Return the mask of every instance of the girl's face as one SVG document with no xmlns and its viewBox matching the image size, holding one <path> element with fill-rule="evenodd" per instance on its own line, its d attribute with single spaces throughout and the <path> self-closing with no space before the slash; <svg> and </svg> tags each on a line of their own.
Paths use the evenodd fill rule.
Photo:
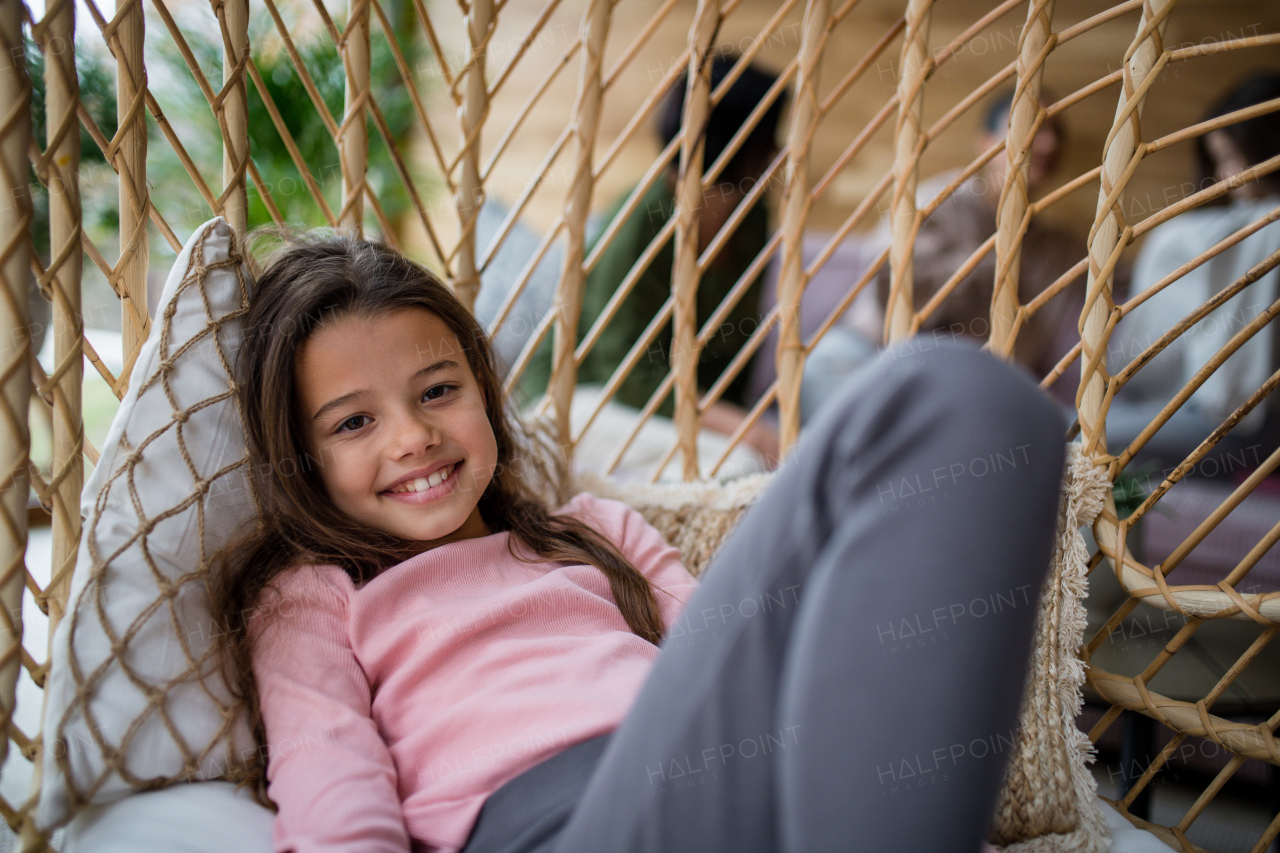
<svg viewBox="0 0 1280 853">
<path fill-rule="evenodd" d="M 341 510 L 358 521 L 400 537 L 436 545 L 490 534 L 478 511 L 478 501 L 494 474 L 498 451 L 481 392 L 459 340 L 442 319 L 425 309 L 409 308 L 369 317 L 348 315 L 320 326 L 301 347 L 294 366 L 300 419 L 306 446 L 316 459 L 330 500 Z"/>
</svg>

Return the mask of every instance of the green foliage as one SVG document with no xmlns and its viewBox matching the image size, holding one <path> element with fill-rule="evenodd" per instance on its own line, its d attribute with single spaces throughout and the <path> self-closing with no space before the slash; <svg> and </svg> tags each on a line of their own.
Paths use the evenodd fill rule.
<svg viewBox="0 0 1280 853">
<path fill-rule="evenodd" d="M 1116 505 L 1118 518 L 1125 519 L 1142 504 L 1150 494 L 1149 487 L 1155 477 L 1155 482 L 1159 482 L 1161 478 L 1156 478 L 1158 467 L 1155 463 L 1149 462 L 1140 466 L 1127 468 L 1119 473 L 1113 483 L 1113 495 Z"/>
<path fill-rule="evenodd" d="M 258 68 L 270 98 L 334 213 L 341 205 L 341 174 L 338 150 L 303 83 L 302 78 L 284 50 L 258 60 Z M 249 95 L 249 137 L 254 161 L 268 185 L 274 201 L 289 221 L 311 225 L 325 224 L 320 208 L 312 199 L 269 114 L 261 93 L 251 84 Z M 370 75 L 373 81 L 396 81 L 389 87 L 375 87 L 375 97 L 397 144 L 405 139 L 414 119 L 412 103 L 386 41 L 375 37 L 371 42 Z M 346 76 L 336 45 L 328 37 L 309 40 L 297 50 L 330 114 L 338 125 L 342 120 Z M 386 213 L 393 218 L 409 208 L 410 201 L 372 119 L 368 121 L 369 143 L 369 178 Z M 250 203 L 250 224 L 271 221 L 265 203 L 251 184 Z"/>
<path fill-rule="evenodd" d="M 265 12 L 250 24 L 250 38 L 255 62 L 269 97 L 332 212 L 340 209 L 342 183 L 338 149 L 286 50 L 260 47 L 281 44 L 273 23 Z M 208 102 L 184 58 L 162 25 L 148 29 L 149 87 L 179 140 L 215 195 L 221 186 L 222 135 Z M 307 227 L 327 223 L 288 151 L 253 80 L 247 82 L 250 155 L 272 199 L 288 222 Z M 149 117 L 148 174 L 153 203 L 180 234 L 209 217 L 209 206 L 195 190 L 181 160 L 154 120 Z M 407 141 L 415 120 L 412 101 L 385 36 L 375 23 L 371 38 L 371 77 L 378 102 L 397 148 Z M 294 34 L 297 51 L 334 123 L 341 124 L 345 93 L 345 74 L 336 45 L 326 29 L 318 28 L 304 35 Z M 113 204 L 115 177 L 96 141 L 81 127 L 81 187 L 86 203 L 86 226 L 101 237 L 119 228 L 118 211 Z M 82 104 L 103 135 L 109 140 L 116 132 L 115 71 L 108 57 L 77 43 L 76 62 Z M 369 118 L 368 179 L 383 209 L 393 221 L 410 208 L 411 202 L 375 123 Z M 222 38 L 216 28 L 183 27 L 189 49 L 212 88 L 219 89 L 222 77 Z M 410 69 L 419 68 L 427 53 L 408 0 L 395 0 L 384 5 Z M 26 38 L 26 62 L 32 85 L 33 133 L 42 149 L 46 144 L 44 61 L 39 45 Z M 48 195 L 31 174 L 35 215 L 32 234 L 38 254 L 48 260 Z M 266 205 L 251 177 L 248 186 L 250 227 L 272 221 Z M 430 183 L 430 176 L 412 175 L 420 183 Z"/>
<path fill-rule="evenodd" d="M 264 15 L 250 24 L 250 38 L 254 62 L 265 87 L 266 100 L 251 77 L 247 84 L 250 155 L 269 195 L 288 223 L 309 227 L 328 224 L 282 138 L 265 101 L 269 98 L 330 208 L 336 214 L 341 205 L 342 180 L 338 149 L 288 52 L 283 49 L 270 19 Z M 213 189 L 221 185 L 221 134 L 206 100 L 177 48 L 167 38 L 152 49 L 165 73 L 152 75 L 151 85 L 175 130 Z M 371 41 L 371 75 L 375 96 L 397 147 L 406 141 L 414 121 L 413 103 L 397 68 L 390 46 L 375 24 Z M 338 49 L 325 29 L 294 37 L 298 54 L 334 124 L 342 123 L 346 79 Z M 367 124 L 369 135 L 368 177 L 384 210 L 392 220 L 410 208 L 411 202 L 371 116 Z M 216 31 L 186 33 L 189 47 L 213 87 L 219 87 L 222 78 L 221 37 Z M 182 186 L 182 167 L 164 139 L 153 138 L 152 188 Z M 193 227 L 209 215 L 207 206 L 181 197 L 154 200 L 169 205 L 181 224 Z M 397 37 L 411 69 L 417 67 L 423 53 L 410 18 L 393 11 L 393 20 L 408 20 Z M 270 223 L 273 219 L 257 185 L 248 177 L 249 227 Z"/>
</svg>

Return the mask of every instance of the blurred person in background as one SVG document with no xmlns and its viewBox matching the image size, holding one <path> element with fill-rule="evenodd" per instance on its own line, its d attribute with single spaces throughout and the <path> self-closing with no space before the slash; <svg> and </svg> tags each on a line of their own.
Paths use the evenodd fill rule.
<svg viewBox="0 0 1280 853">
<path fill-rule="evenodd" d="M 1248 168 L 1280 155 L 1280 112 L 1274 111 L 1216 129 L 1196 139 L 1196 192 L 1227 180 L 1236 185 L 1219 200 L 1183 213 L 1157 227 L 1147 237 L 1134 268 L 1132 294 L 1139 295 L 1236 232 L 1270 215 L 1280 203 L 1280 171 L 1246 182 L 1233 179 Z M 1276 300 L 1280 273 L 1274 268 L 1193 325 L 1134 374 L 1113 399 L 1107 415 L 1108 449 L 1115 454 L 1125 448 L 1228 342 Z M 1133 309 L 1118 323 L 1107 348 L 1111 374 L 1116 374 L 1186 316 L 1280 250 L 1280 222 L 1272 222 L 1192 269 Z M 1178 464 L 1254 393 L 1280 364 L 1273 321 L 1265 325 L 1212 373 L 1140 450 L 1134 462 L 1167 468 Z M 1251 446 L 1258 462 L 1276 446 L 1280 425 L 1273 393 L 1239 422 L 1210 455 L 1241 454 Z M 1255 74 L 1237 85 L 1208 111 L 1205 122 L 1280 97 L 1280 73 Z"/>
<path fill-rule="evenodd" d="M 674 161 L 641 198 L 587 276 L 578 332 L 580 342 L 653 240 L 676 213 L 678 162 Z M 674 258 L 674 230 L 647 266 L 579 368 L 578 382 L 605 384 L 671 294 Z M 703 193 L 698 250 L 704 252 L 777 155 L 777 127 L 789 95 L 785 90 L 768 106 L 713 185 Z M 769 238 L 769 211 L 763 198 L 748 211 L 703 272 L 697 293 L 697 322 L 700 329 L 752 263 Z M 705 133 L 704 171 L 710 168 L 777 81 L 776 75 L 749 64 L 712 109 Z M 759 325 L 759 306 L 762 276 L 758 275 L 703 348 L 697 370 L 700 394 L 715 383 Z M 641 410 L 672 367 L 672 322 L 667 323 L 617 390 L 616 401 Z M 750 361 L 713 405 L 703 412 L 703 427 L 728 436 L 740 425 L 753 401 L 749 392 Z M 665 148 L 680 130 L 687 84 L 682 76 L 666 93 L 659 112 L 658 141 Z M 545 394 L 551 371 L 551 335 L 547 336 L 522 376 L 519 387 L 526 401 Z M 744 442 L 772 464 L 778 458 L 778 437 L 773 426 L 758 421 L 744 436 Z M 718 53 L 712 62 L 711 83 L 713 92 L 737 64 L 738 56 Z M 615 204 L 601 233 L 609 231 L 629 192 Z M 674 410 L 674 391 L 656 411 L 669 417 Z"/>
<path fill-rule="evenodd" d="M 946 199 L 922 223 L 913 247 L 913 307 L 918 312 L 997 230 L 996 216 L 1007 167 L 1006 155 L 1001 151 Z M 815 347 L 806 363 L 802 400 L 802 417 L 807 421 L 846 375 L 877 352 L 890 285 L 890 267 L 887 261 L 876 276 L 874 298 L 869 289 Z M 986 342 L 990 332 L 990 311 L 996 271 L 996 255 L 993 247 L 924 322 L 919 333 Z M 1049 301 L 1020 329 L 1015 346 L 1015 358 L 1040 378 L 1049 373 L 1071 344 L 1084 295 L 1082 275 L 1065 293 Z M 1022 241 L 1019 275 L 1019 303 L 1029 302 L 1085 256 L 1085 241 L 1033 218 Z M 1044 120 L 1032 141 L 1028 169 L 1028 190 L 1032 196 L 1045 188 L 1057 164 L 1066 134 L 1055 117 Z M 992 99 L 974 143 L 978 155 L 1006 139 L 1014 92 L 1010 90 Z M 951 171 L 924 181 L 917 190 L 917 207 L 926 207 L 959 173 Z M 1066 374 L 1052 386 L 1061 402 L 1073 401 L 1075 384 Z M 887 221 L 874 236 L 876 254 L 889 245 L 890 237 Z"/>
</svg>

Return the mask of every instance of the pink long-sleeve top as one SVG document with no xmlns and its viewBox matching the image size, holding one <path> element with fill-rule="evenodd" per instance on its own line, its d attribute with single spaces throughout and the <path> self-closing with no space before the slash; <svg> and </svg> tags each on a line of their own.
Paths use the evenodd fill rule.
<svg viewBox="0 0 1280 853">
<path fill-rule="evenodd" d="M 463 847 L 486 798 L 508 780 L 571 745 L 615 729 L 629 709 L 659 649 L 629 631 L 600 569 L 587 565 L 520 562 L 508 551 L 508 532 L 440 546 L 390 568 L 357 589 L 341 568 L 311 565 L 286 573 L 255 611 L 251 624 L 259 636 L 253 661 L 268 743 L 268 794 L 279 807 L 273 830 L 275 851 L 456 851 Z M 677 554 L 630 506 L 583 493 L 557 511 L 583 520 L 612 541 L 652 583 L 664 623 L 670 627 L 696 586 Z"/>
</svg>

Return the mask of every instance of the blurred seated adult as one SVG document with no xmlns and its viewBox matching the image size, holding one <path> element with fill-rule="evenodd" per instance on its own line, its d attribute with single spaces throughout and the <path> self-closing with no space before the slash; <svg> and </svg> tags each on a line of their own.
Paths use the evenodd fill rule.
<svg viewBox="0 0 1280 853">
<path fill-rule="evenodd" d="M 1197 191 L 1224 180 L 1238 184 L 1218 203 L 1202 206 L 1169 220 L 1149 233 L 1134 268 L 1132 294 L 1140 294 L 1243 228 L 1264 219 L 1280 205 L 1280 173 L 1274 171 L 1248 183 L 1232 179 L 1249 168 L 1280 154 L 1280 112 L 1271 112 L 1212 131 L 1197 139 Z M 1280 273 L 1274 268 L 1193 325 L 1133 375 L 1113 399 L 1107 417 L 1108 448 L 1116 454 L 1129 444 L 1228 342 L 1276 300 Z M 1134 308 L 1116 326 L 1107 349 L 1110 371 L 1116 374 L 1186 316 L 1280 250 L 1280 222 L 1271 222 L 1236 244 L 1222 250 Z M 1273 321 L 1266 324 L 1210 375 L 1143 447 L 1134 464 L 1169 469 L 1178 464 L 1254 393 L 1280 364 Z M 1273 394 L 1226 435 L 1208 458 L 1191 472 L 1229 474 L 1262 461 L 1276 445 L 1277 420 Z M 1280 74 L 1270 73 L 1249 77 L 1212 107 L 1205 121 L 1280 97 Z M 1224 468 L 1223 459 L 1239 463 Z"/>
<path fill-rule="evenodd" d="M 618 288 L 675 212 L 678 164 L 674 162 L 646 192 L 587 276 L 577 338 L 581 342 Z M 578 382 L 605 384 L 671 294 L 674 259 L 674 238 L 667 237 L 579 368 Z M 785 91 L 767 108 L 713 186 L 703 193 L 698 248 L 704 251 L 777 154 L 777 125 L 786 101 Z M 702 327 L 769 240 L 769 213 L 763 198 L 747 213 L 702 274 L 697 296 L 697 323 Z M 704 168 L 710 168 L 777 80 L 776 76 L 750 64 L 712 109 L 705 133 Z M 761 279 L 758 275 L 703 348 L 697 370 L 699 390 L 703 393 L 715 383 L 758 326 Z M 672 324 L 668 322 L 617 390 L 616 400 L 636 409 L 643 408 L 671 368 Z M 741 423 L 752 400 L 749 390 L 750 362 L 703 414 L 703 427 L 730 435 Z M 526 401 L 545 393 L 551 370 L 551 338 L 549 334 L 521 378 L 520 391 Z M 665 147 L 680 130 L 686 84 L 682 78 L 667 92 L 660 108 L 658 142 Z M 778 454 L 776 430 L 759 422 L 743 436 L 745 442 L 773 462 Z M 736 55 L 716 55 L 710 72 L 714 90 L 738 62 Z M 674 409 L 674 391 L 656 411 L 669 416 Z M 608 221 L 616 219 L 626 195 L 612 209 Z"/>
<path fill-rule="evenodd" d="M 999 152 L 977 173 L 963 183 L 922 222 L 913 246 L 913 308 L 919 312 L 979 247 L 997 231 L 996 216 L 1007 164 L 1005 155 Z M 801 405 L 810 416 L 845 375 L 875 353 L 890 286 L 890 268 L 886 262 L 874 280 L 876 311 L 869 310 L 869 298 L 858 300 L 846 321 L 815 346 L 807 365 Z M 1015 358 L 1039 377 L 1047 375 L 1069 348 L 1083 298 L 1083 273 L 1064 293 L 1049 301 L 1020 329 L 1015 346 Z M 995 249 L 990 250 L 923 323 L 920 333 L 987 341 L 990 331 L 989 317 L 996 270 Z M 1085 240 L 1033 218 L 1023 239 L 1019 271 L 1019 302 L 1025 304 L 1057 280 L 1085 255 Z M 1028 188 L 1032 194 L 1045 187 L 1054 170 L 1063 144 L 1064 130 L 1052 117 L 1042 124 L 1032 141 L 1028 169 Z M 988 108 L 975 143 L 976 154 L 984 152 L 1007 136 L 1013 91 L 996 96 Z M 927 206 L 956 176 L 953 172 L 933 177 L 918 188 L 917 206 Z M 1075 386 L 1066 375 L 1054 386 L 1065 403 Z M 888 227 L 882 227 L 877 236 L 879 250 L 889 245 Z"/>
</svg>

